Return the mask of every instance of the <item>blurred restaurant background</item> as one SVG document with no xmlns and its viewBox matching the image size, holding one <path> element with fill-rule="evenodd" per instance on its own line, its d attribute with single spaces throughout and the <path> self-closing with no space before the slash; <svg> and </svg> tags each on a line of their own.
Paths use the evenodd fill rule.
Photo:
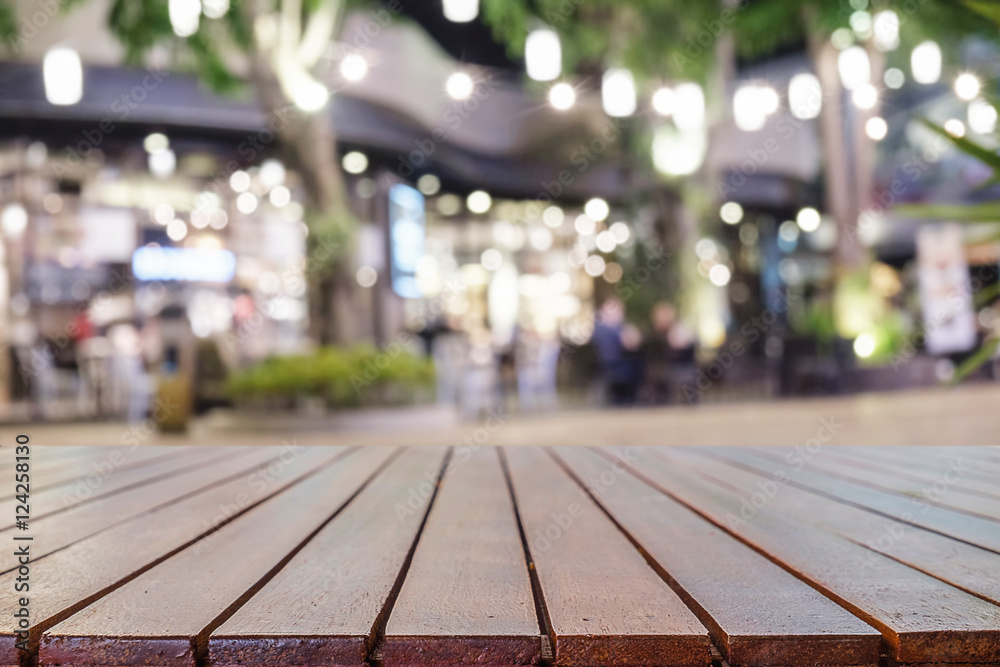
<svg viewBox="0 0 1000 667">
<path fill-rule="evenodd" d="M 369 407 L 438 406 L 473 419 L 495 408 L 531 413 L 598 406 L 675 405 L 836 395 L 996 380 L 998 271 L 997 20 L 953 3 L 849 0 L 642 3 L 592 0 L 424 0 L 277 2 L 221 0 L 8 0 L 0 8 L 0 205 L 0 420 L 153 420 L 161 429 L 182 429 L 196 416 L 220 410 L 321 414 Z"/>
</svg>

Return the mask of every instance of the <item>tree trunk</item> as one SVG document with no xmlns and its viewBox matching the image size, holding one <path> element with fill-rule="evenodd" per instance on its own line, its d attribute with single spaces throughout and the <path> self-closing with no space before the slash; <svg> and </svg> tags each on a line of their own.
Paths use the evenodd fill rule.
<svg viewBox="0 0 1000 667">
<path fill-rule="evenodd" d="M 335 293 L 351 284 L 345 277 L 345 261 L 352 222 L 343 180 L 338 165 L 335 131 L 329 110 L 325 109 L 312 113 L 304 112 L 293 105 L 283 90 L 267 55 L 258 51 L 251 58 L 251 70 L 261 106 L 269 118 L 280 118 L 287 122 L 278 136 L 289 164 L 300 174 L 307 197 L 307 221 L 310 231 L 307 244 L 307 283 L 309 294 L 310 337 L 321 345 L 344 341 L 334 315 Z"/>
</svg>

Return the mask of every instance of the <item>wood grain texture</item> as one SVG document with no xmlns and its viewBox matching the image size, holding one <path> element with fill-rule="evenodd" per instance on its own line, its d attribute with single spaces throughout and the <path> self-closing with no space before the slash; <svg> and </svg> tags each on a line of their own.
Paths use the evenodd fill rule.
<svg viewBox="0 0 1000 667">
<path fill-rule="evenodd" d="M 908 499 L 920 498 L 931 504 L 945 508 L 967 513 L 978 517 L 1000 521 L 1000 498 L 991 498 L 965 493 L 960 485 L 966 472 L 972 469 L 973 462 L 956 456 L 950 463 L 940 466 L 927 482 L 915 481 L 878 471 L 869 467 L 845 464 L 825 455 L 815 457 L 806 463 L 805 468 L 818 474 L 902 496 Z M 781 462 L 790 450 L 774 449 L 749 449 L 747 453 Z"/>
<path fill-rule="evenodd" d="M 220 529 L 205 550 L 187 549 L 148 571 L 44 633 L 40 650 L 41 666 L 74 664 L 118 666 L 145 665 L 194 667 L 214 620 L 243 602 L 248 591 L 281 564 L 298 545 L 332 516 L 393 452 L 392 447 L 358 450 L 268 500 Z M 130 638 L 132 650 L 123 655 L 118 638 Z M 179 640 L 187 643 L 187 649 L 178 653 Z"/>
<path fill-rule="evenodd" d="M 271 456 L 265 463 L 249 468 L 228 482 L 206 488 L 203 492 L 145 515 L 138 516 L 76 543 L 33 564 L 31 587 L 31 647 L 36 649 L 42 632 L 80 608 L 107 593 L 123 582 L 209 533 L 263 500 L 299 481 L 344 453 L 341 447 L 303 449 L 270 447 L 263 450 Z M 10 629 L 5 626 L 0 629 L 0 664 L 18 661 L 18 655 Z M 16 608 L 13 596 L 2 596 L 0 600 L 0 613 L 9 618 Z M 0 576 L 1 590 L 13 590 L 16 572 Z M 197 549 L 211 540 L 202 539 L 191 547 Z"/>
<path fill-rule="evenodd" d="M 819 492 L 839 501 L 850 503 L 884 514 L 892 518 L 937 532 L 1000 553 L 1000 525 L 995 521 L 952 510 L 932 504 L 922 497 L 905 497 L 841 479 L 835 479 L 804 468 L 798 470 L 787 467 L 784 463 L 756 455 L 753 451 L 742 451 L 730 450 L 728 456 L 747 462 L 757 462 L 774 472 L 783 471 L 789 474 L 788 485 Z"/>
<path fill-rule="evenodd" d="M 850 466 L 859 467 L 927 485 L 932 485 L 940 481 L 940 476 L 931 469 L 911 468 L 900 465 L 882 456 L 877 452 L 871 453 L 859 451 L 859 448 L 844 447 L 825 452 L 824 457 L 831 459 Z M 989 484 L 963 475 L 954 487 L 965 493 L 1000 500 L 1000 486 Z M 969 458 L 960 454 L 961 459 Z"/>
<path fill-rule="evenodd" d="M 434 664 L 521 665 L 537 663 L 541 653 L 540 632 L 525 557 L 509 489 L 495 448 L 486 447 L 454 461 L 449 467 L 419 543 L 410 568 L 388 622 L 382 652 L 387 664 Z"/>
<path fill-rule="evenodd" d="M 662 581 L 628 540 L 549 455 L 536 447 L 505 449 L 519 512 L 542 590 L 555 643 L 555 661 L 561 665 L 709 665 L 708 631 L 672 590 Z"/>
<path fill-rule="evenodd" d="M 245 667 L 363 665 L 373 647 L 374 630 L 414 542 L 442 466 L 445 449 L 440 447 L 412 448 L 393 461 L 352 503 L 299 552 L 292 561 L 209 637 L 209 658 L 215 667 L 241 665 Z"/>
<path fill-rule="evenodd" d="M 115 495 L 102 497 L 90 503 L 78 505 L 72 509 L 30 522 L 36 540 L 33 555 L 35 561 L 78 541 L 121 522 L 175 502 L 190 494 L 195 494 L 223 480 L 267 461 L 274 456 L 273 450 L 249 451 L 247 460 L 243 462 L 242 457 L 230 458 L 200 466 L 176 477 L 166 477 Z M 0 573 L 7 573 L 17 564 L 13 558 L 5 556 L 0 562 Z M 13 530 L 0 531 L 0 536 L 7 537 Z"/>
<path fill-rule="evenodd" d="M 634 469 L 657 485 L 747 542 L 883 632 L 888 653 L 899 662 L 967 662 L 1000 660 L 1000 608 L 904 565 L 772 508 L 766 499 L 756 503 L 721 485 L 712 484 L 670 455 L 672 450 L 661 450 L 665 459 L 650 452 L 639 452 L 640 461 Z M 866 559 L 866 567 L 851 566 Z"/>
<path fill-rule="evenodd" d="M 993 574 L 1000 571 L 1000 555 L 915 526 L 910 525 L 791 486 L 782 486 L 770 501 L 769 506 L 791 514 L 818 527 L 888 556 L 973 594 L 1000 604 L 1000 579 Z M 761 490 L 773 473 L 764 466 L 756 467 L 726 456 L 730 449 L 717 450 L 723 457 L 706 457 L 706 453 L 689 450 L 670 450 L 671 459 L 681 461 L 704 476 L 739 492 L 748 499 Z M 867 554 L 864 560 L 854 563 L 852 567 L 867 567 Z"/>
<path fill-rule="evenodd" d="M 106 466 L 96 466 L 86 475 L 82 475 L 71 482 L 31 493 L 31 518 L 35 521 L 57 513 L 66 511 L 125 490 L 136 488 L 170 476 L 175 475 L 223 460 L 235 462 L 238 457 L 250 455 L 255 450 L 248 448 L 218 448 L 208 447 L 200 449 L 193 448 L 184 455 L 175 455 L 152 461 L 137 467 L 117 467 L 108 461 Z M 0 533 L 14 527 L 14 499 L 0 501 L 0 522 L 9 522 L 0 524 Z"/>
<path fill-rule="evenodd" d="M 683 590 L 684 599 L 697 607 L 698 616 L 708 628 L 725 658 L 735 667 L 776 665 L 786 667 L 805 667 L 815 665 L 877 665 L 882 634 L 778 566 L 676 502 L 629 474 L 631 460 L 623 455 L 609 477 L 609 460 L 582 448 L 560 448 L 555 454 L 591 489 L 595 498 Z"/>
</svg>

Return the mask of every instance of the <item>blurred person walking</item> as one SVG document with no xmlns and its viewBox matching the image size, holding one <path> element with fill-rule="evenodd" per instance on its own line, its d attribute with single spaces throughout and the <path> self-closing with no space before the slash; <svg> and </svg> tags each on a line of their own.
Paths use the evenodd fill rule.
<svg viewBox="0 0 1000 667">
<path fill-rule="evenodd" d="M 642 342 L 642 335 L 634 326 L 626 323 L 625 319 L 624 306 L 618 298 L 612 297 L 604 302 L 597 314 L 593 336 L 593 340 L 605 386 L 608 401 L 611 405 L 621 407 L 634 405 L 643 379 Z"/>
</svg>

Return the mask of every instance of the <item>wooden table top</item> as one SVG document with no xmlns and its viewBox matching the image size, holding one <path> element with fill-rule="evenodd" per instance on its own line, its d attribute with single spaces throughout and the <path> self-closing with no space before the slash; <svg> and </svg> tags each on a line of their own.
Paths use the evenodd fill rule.
<svg viewBox="0 0 1000 667">
<path fill-rule="evenodd" d="M 51 447 L 31 447 L 29 498 L 15 487 L 14 447 L 0 447 L 0 539 L 8 540 L 0 558 L 0 666 L 163 667 L 269 667 L 469 665 L 804 666 L 1000 665 L 1000 448 L 823 447 L 818 441 L 798 448 L 714 447 L 339 447 Z M 29 519 L 20 528 L 15 521 L 27 499 Z M 18 562 L 18 549 L 28 549 L 30 563 Z"/>
</svg>

